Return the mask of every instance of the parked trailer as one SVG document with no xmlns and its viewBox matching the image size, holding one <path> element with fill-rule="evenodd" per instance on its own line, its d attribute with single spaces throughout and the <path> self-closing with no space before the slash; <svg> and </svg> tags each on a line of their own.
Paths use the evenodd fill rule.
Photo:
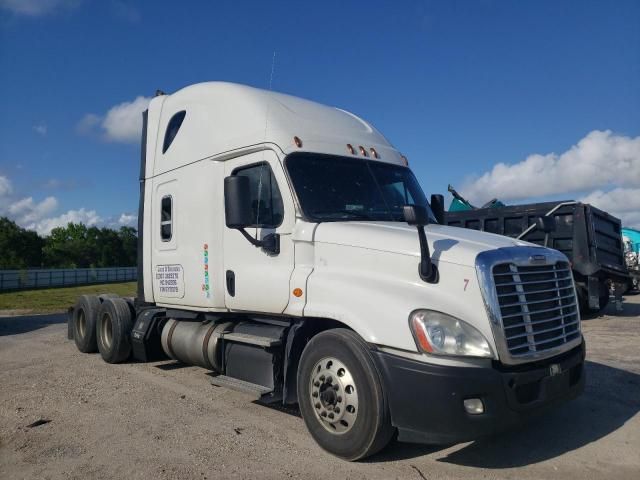
<svg viewBox="0 0 640 480">
<path fill-rule="evenodd" d="M 69 317 L 73 337 L 81 352 L 99 351 L 106 362 L 147 361 L 165 356 L 215 372 L 213 384 L 250 393 L 263 402 L 298 405 L 309 432 L 325 450 L 348 460 L 361 459 L 382 449 L 396 433 L 401 441 L 447 443 L 465 441 L 518 425 L 522 419 L 553 403 L 577 396 L 584 388 L 584 346 L 573 280 L 565 254 L 512 239 L 435 224 L 433 212 L 405 159 L 370 123 L 348 112 L 289 96 L 226 83 L 204 83 L 154 98 L 144 114 L 140 179 L 138 290 L 136 301 L 113 297 L 82 296 Z M 441 207 L 440 196 L 431 201 Z"/>
<path fill-rule="evenodd" d="M 626 265 L 630 275 L 631 279 L 629 283 L 629 289 L 635 291 L 640 291 L 640 230 L 626 227 L 622 229 Z"/>
<path fill-rule="evenodd" d="M 621 220 L 591 205 L 573 201 L 560 201 L 529 204 L 472 209 L 445 212 L 444 219 L 446 225 L 483 231 L 511 237 L 556 249 L 565 254 L 570 261 L 576 285 L 581 312 L 586 313 L 598 312 L 606 306 L 609 300 L 610 283 L 618 286 L 617 291 L 621 292 L 630 278 L 625 264 L 621 232 Z M 550 230 L 546 232 L 535 224 L 541 216 L 552 220 Z M 464 201 L 458 194 L 457 202 Z"/>
</svg>

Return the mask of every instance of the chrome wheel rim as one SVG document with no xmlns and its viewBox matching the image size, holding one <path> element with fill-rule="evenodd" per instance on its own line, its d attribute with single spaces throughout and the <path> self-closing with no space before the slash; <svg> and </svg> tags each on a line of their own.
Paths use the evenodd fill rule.
<svg viewBox="0 0 640 480">
<path fill-rule="evenodd" d="M 100 333 L 103 345 L 108 349 L 110 349 L 112 344 L 113 338 L 113 329 L 111 319 L 108 314 L 104 314 L 102 318 Z"/>
<path fill-rule="evenodd" d="M 309 397 L 316 417 L 324 428 L 334 434 L 343 434 L 349 431 L 355 423 L 359 409 L 357 389 L 352 374 L 343 362 L 333 357 L 325 357 L 314 366 L 309 384 Z"/>
</svg>

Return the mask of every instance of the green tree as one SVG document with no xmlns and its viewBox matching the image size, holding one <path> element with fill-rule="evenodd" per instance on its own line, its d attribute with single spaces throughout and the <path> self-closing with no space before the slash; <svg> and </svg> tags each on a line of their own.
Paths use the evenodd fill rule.
<svg viewBox="0 0 640 480">
<path fill-rule="evenodd" d="M 0 217 L 0 269 L 22 269 L 30 267 L 40 267 L 42 264 L 42 249 L 44 241 L 36 232 L 30 231 L 20 227 L 14 222 L 5 217 Z"/>
<path fill-rule="evenodd" d="M 121 227 L 118 233 L 122 245 L 124 257 L 121 265 L 128 266 L 135 266 L 137 263 L 137 234 L 136 229 L 129 227 Z"/>
<path fill-rule="evenodd" d="M 59 268 L 84 268 L 96 266 L 97 236 L 99 229 L 81 224 L 70 223 L 65 227 L 58 227 L 53 229 L 47 238 L 43 251 L 45 263 L 48 267 Z"/>
<path fill-rule="evenodd" d="M 131 266 L 136 265 L 136 253 L 137 239 L 134 228 L 123 227 L 118 231 L 108 228 L 88 227 L 82 224 L 69 223 L 66 227 L 55 228 L 47 238 L 43 251 L 46 266 L 57 268 L 77 268 Z"/>
</svg>

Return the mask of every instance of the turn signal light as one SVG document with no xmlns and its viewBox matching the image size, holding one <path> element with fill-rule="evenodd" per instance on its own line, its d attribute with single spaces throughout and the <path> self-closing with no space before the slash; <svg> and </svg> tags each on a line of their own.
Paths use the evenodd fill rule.
<svg viewBox="0 0 640 480">
<path fill-rule="evenodd" d="M 415 334 L 417 340 L 424 352 L 433 353 L 433 349 L 428 339 L 425 326 L 421 320 L 417 317 L 412 318 L 413 330 Z"/>
</svg>

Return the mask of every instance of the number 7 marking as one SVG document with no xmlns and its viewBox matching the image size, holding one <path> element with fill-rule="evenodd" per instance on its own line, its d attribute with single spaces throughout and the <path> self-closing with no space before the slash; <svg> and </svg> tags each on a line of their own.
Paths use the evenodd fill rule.
<svg viewBox="0 0 640 480">
<path fill-rule="evenodd" d="M 469 283 L 469 279 L 463 279 L 464 283 L 464 290 L 465 292 Z"/>
</svg>

